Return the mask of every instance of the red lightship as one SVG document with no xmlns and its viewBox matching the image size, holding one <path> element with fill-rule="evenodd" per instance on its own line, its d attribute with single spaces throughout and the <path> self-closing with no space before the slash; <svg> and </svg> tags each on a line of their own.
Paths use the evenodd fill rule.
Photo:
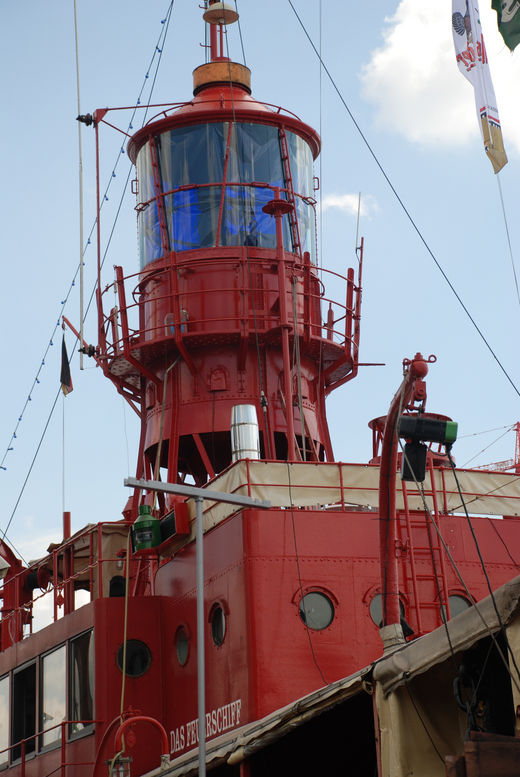
<svg viewBox="0 0 520 777">
<path fill-rule="evenodd" d="M 0 761 L 9 777 L 59 774 L 79 777 L 205 774 L 239 776 L 350 773 L 366 777 L 407 774 L 451 774 L 447 756 L 464 757 L 464 735 L 456 727 L 463 707 L 479 732 L 501 736 L 509 747 L 515 731 L 514 704 L 517 692 L 505 669 L 513 663 L 504 629 L 516 616 L 518 593 L 514 583 L 498 596 L 496 623 L 486 603 L 479 610 L 488 630 L 457 631 L 457 625 L 477 616 L 473 605 L 517 575 L 512 549 L 520 542 L 518 477 L 505 473 L 453 469 L 450 451 L 455 427 L 447 416 L 426 412 L 426 374 L 433 357 L 404 360 L 404 379 L 386 417 L 370 421 L 375 449 L 370 463 L 348 464 L 334 461 L 325 408 L 325 396 L 355 377 L 358 371 L 363 243 L 358 247 L 359 271 L 347 270 L 339 302 L 326 296 L 326 270 L 317 266 L 314 162 L 321 148 L 317 133 L 293 114 L 253 99 L 249 69 L 223 56 L 223 30 L 238 14 L 224 3 L 210 2 L 203 15 L 211 30 L 211 60 L 194 70 L 194 97 L 188 102 L 165 107 L 129 140 L 128 153 L 135 166 L 140 258 L 138 273 L 117 267 L 115 284 L 103 288 L 98 244 L 98 346 L 90 352 L 139 417 L 141 429 L 136 471 L 123 519 L 92 525 L 54 545 L 46 557 L 26 568 L 3 543 L 0 552 L 6 563 L 1 626 L 0 697 L 6 714 L 0 723 Z M 445 633 L 454 663 L 439 681 L 435 709 L 423 714 L 437 734 L 413 733 L 419 756 L 405 736 L 414 714 L 408 703 L 389 711 L 404 686 L 423 705 L 421 684 L 445 657 Z M 32 602 L 41 589 L 54 599 L 54 623 L 31 634 Z M 106 108 L 82 119 L 94 124 L 97 142 L 113 114 Z M 90 602 L 76 608 L 75 590 L 87 590 Z M 452 678 L 458 678 L 459 699 L 451 693 Z M 484 548 L 486 580 L 477 549 Z M 475 516 L 468 521 L 462 506 L 467 503 Z M 400 454 L 398 437 L 408 441 Z"/>
</svg>

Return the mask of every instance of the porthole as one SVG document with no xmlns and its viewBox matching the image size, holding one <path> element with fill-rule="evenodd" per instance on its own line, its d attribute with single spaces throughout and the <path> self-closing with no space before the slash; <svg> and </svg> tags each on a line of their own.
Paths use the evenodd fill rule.
<svg viewBox="0 0 520 777">
<path fill-rule="evenodd" d="M 147 645 L 143 642 L 139 640 L 132 639 L 127 641 L 126 646 L 126 660 L 125 673 L 130 677 L 139 677 L 145 674 L 150 667 L 152 660 L 151 652 Z M 117 653 L 117 665 L 122 672 L 123 666 L 123 661 L 124 645 L 121 645 Z"/>
<path fill-rule="evenodd" d="M 211 630 L 213 641 L 216 646 L 220 646 L 224 640 L 226 632 L 226 619 L 224 611 L 221 605 L 215 605 L 212 610 L 210 616 Z"/>
<path fill-rule="evenodd" d="M 177 658 L 180 666 L 184 666 L 188 660 L 189 652 L 189 636 L 185 627 L 181 626 L 177 629 L 175 641 Z"/>
<path fill-rule="evenodd" d="M 322 630 L 330 626 L 334 619 L 335 611 L 333 603 L 329 597 L 322 592 L 312 591 L 303 596 L 300 601 L 299 608 L 299 614 L 303 622 L 310 628 L 317 630 Z"/>
<path fill-rule="evenodd" d="M 382 595 L 379 593 L 374 596 L 371 601 L 369 607 L 370 615 L 372 619 L 376 626 L 381 627 L 383 622 L 382 599 Z M 404 604 L 400 600 L 399 604 L 401 621 L 403 621 L 405 616 Z"/>
<path fill-rule="evenodd" d="M 450 613 L 451 618 L 463 612 L 471 606 L 471 602 L 466 598 L 459 594 L 453 594 L 448 597 Z"/>
<path fill-rule="evenodd" d="M 450 609 L 451 617 L 454 617 L 467 609 L 471 606 L 471 602 L 463 596 L 454 594 L 449 596 L 449 605 Z"/>
</svg>

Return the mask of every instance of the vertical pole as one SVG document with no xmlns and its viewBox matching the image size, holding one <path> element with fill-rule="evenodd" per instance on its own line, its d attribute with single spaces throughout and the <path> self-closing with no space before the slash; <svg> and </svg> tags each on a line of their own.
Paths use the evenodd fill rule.
<svg viewBox="0 0 520 777">
<path fill-rule="evenodd" d="M 97 213 L 96 226 L 97 252 L 97 291 L 98 313 L 98 319 L 99 341 L 103 351 L 105 350 L 105 343 L 103 323 L 103 313 L 101 301 L 101 235 L 100 220 L 101 212 L 100 189 L 100 170 L 99 147 L 99 132 L 98 121 L 95 121 L 96 153 L 96 209 Z"/>
<path fill-rule="evenodd" d="M 204 601 L 204 572 L 203 549 L 203 514 L 202 507 L 203 501 L 202 497 L 196 497 L 196 588 L 197 610 L 197 685 L 198 707 L 198 753 L 199 757 L 198 772 L 199 777 L 206 777 L 206 742 L 205 719 L 205 651 L 204 638 L 205 634 Z"/>
<path fill-rule="evenodd" d="M 79 164 L 78 168 L 79 176 L 79 237 L 80 249 L 79 253 L 80 271 L 80 334 L 79 338 L 80 348 L 80 370 L 84 369 L 82 348 L 84 332 L 84 283 L 83 256 L 84 248 L 83 244 L 84 240 L 83 231 L 83 181 L 82 150 L 82 135 L 81 122 L 78 120 L 78 148 Z M 77 103 L 78 119 L 81 114 L 79 63 L 78 28 L 77 19 L 77 2 L 74 0 L 74 21 L 76 65 Z"/>
<path fill-rule="evenodd" d="M 219 23 L 219 47 L 220 45 L 219 59 L 223 59 L 224 57 L 224 37 L 223 39 L 224 34 L 223 25 Z"/>
<path fill-rule="evenodd" d="M 63 539 L 66 540 L 70 538 L 71 534 L 71 511 L 63 511 Z"/>
<path fill-rule="evenodd" d="M 103 598 L 103 543 L 102 524 L 98 524 L 97 529 L 97 551 L 98 557 L 97 561 L 98 571 L 98 598 Z M 127 564 L 129 561 L 127 558 Z"/>
<path fill-rule="evenodd" d="M 285 254 L 283 244 L 283 214 L 287 212 L 288 202 L 280 200 L 280 190 L 275 188 L 275 206 L 274 211 L 276 231 L 279 297 L 282 344 L 283 376 L 283 389 L 285 396 L 288 450 L 287 457 L 288 461 L 296 461 L 293 407 L 292 384 L 289 337 L 290 326 L 288 318 L 286 290 Z M 296 337 L 296 322 L 294 321 L 294 331 Z"/>
<path fill-rule="evenodd" d="M 61 777 L 66 777 L 66 723 L 62 723 L 61 726 Z"/>
<path fill-rule="evenodd" d="M 352 345 L 352 333 L 354 312 L 353 308 L 354 290 L 354 270 L 348 267 L 347 276 L 346 303 L 345 328 L 345 348 L 348 358 L 351 359 L 353 350 Z"/>
<path fill-rule="evenodd" d="M 451 618 L 449 599 L 449 592 L 447 580 L 446 567 L 444 553 L 444 549 L 438 535 L 436 533 L 436 543 L 438 548 L 442 580 L 442 586 L 444 598 L 444 604 L 447 621 Z M 434 470 L 432 458 L 429 456 L 428 468 L 431 484 L 433 505 L 435 516 L 435 521 L 439 522 L 439 516 L 438 501 Z M 442 607 L 442 602 L 439 603 Z"/>
<path fill-rule="evenodd" d="M 400 414 L 413 398 L 415 380 L 424 378 L 428 371 L 428 366 L 421 354 L 417 353 L 413 360 L 403 362 L 408 365 L 402 383 L 392 401 L 386 419 L 382 444 L 379 483 L 380 562 L 380 570 L 381 578 L 383 627 L 400 624 L 399 584 L 398 563 L 396 553 L 397 527 L 396 502 L 396 484 L 398 441 L 398 427 Z"/>
<path fill-rule="evenodd" d="M 216 61 L 219 57 L 218 56 L 218 42 L 216 25 L 210 23 L 210 54 L 212 62 Z"/>
</svg>

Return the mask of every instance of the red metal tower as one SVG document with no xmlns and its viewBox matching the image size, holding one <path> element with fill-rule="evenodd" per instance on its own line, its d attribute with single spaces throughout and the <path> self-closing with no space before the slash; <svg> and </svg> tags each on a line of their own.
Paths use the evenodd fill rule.
<svg viewBox="0 0 520 777">
<path fill-rule="evenodd" d="M 349 268 L 343 304 L 327 300 L 316 259 L 316 221 L 312 164 L 321 149 L 318 134 L 294 115 L 252 99 L 249 69 L 223 57 L 223 3 L 210 4 L 204 18 L 211 24 L 211 61 L 194 70 L 194 98 L 189 102 L 164 109 L 131 138 L 127 151 L 135 164 L 141 272 L 125 278 L 122 268 L 116 268 L 118 304 L 105 314 L 102 300 L 111 287 L 98 294 L 100 360 L 105 373 L 139 413 L 142 425 L 137 474 L 181 482 L 189 475 L 200 486 L 232 462 L 230 426 L 233 406 L 254 405 L 258 422 L 261 459 L 322 461 L 334 459 L 325 412 L 325 395 L 357 374 L 358 360 L 361 262 L 357 281 Z M 106 110 L 95 113 L 96 131 L 104 120 Z M 225 22 L 233 21 L 236 13 L 226 10 Z M 324 323 L 323 304 L 329 309 Z"/>
</svg>

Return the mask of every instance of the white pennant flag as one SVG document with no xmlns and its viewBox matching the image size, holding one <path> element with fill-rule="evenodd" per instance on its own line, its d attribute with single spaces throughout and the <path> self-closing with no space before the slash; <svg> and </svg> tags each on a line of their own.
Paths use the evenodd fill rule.
<svg viewBox="0 0 520 777">
<path fill-rule="evenodd" d="M 486 153 L 490 159 L 495 173 L 499 172 L 508 161 L 504 149 L 498 112 L 481 25 L 478 4 L 478 0 L 453 0 L 452 11 L 452 28 L 457 62 L 460 70 L 474 87 L 476 108 Z"/>
</svg>

